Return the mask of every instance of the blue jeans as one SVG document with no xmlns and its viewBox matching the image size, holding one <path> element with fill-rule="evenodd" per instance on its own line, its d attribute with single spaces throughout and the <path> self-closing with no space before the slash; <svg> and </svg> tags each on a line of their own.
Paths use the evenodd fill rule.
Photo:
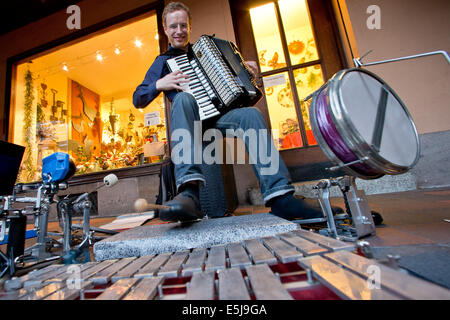
<svg viewBox="0 0 450 320">
<path fill-rule="evenodd" d="M 259 110 L 253 107 L 233 109 L 221 116 L 213 125 L 222 135 L 228 137 L 232 136 L 243 139 L 249 158 L 259 182 L 264 203 L 275 197 L 288 193 L 292 193 L 295 189 L 291 184 L 289 173 L 274 144 L 263 117 Z M 175 165 L 175 174 L 177 189 L 183 184 L 190 181 L 199 181 L 206 183 L 199 161 L 203 161 L 202 153 L 205 148 L 205 142 L 203 136 L 204 129 L 200 123 L 197 104 L 193 96 L 188 93 L 180 92 L 174 98 L 170 115 L 171 127 L 172 159 Z"/>
</svg>

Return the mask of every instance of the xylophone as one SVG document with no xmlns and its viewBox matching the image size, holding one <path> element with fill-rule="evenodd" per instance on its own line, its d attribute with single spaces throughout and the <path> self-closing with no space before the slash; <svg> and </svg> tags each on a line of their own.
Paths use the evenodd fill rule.
<svg viewBox="0 0 450 320">
<path fill-rule="evenodd" d="M 357 254 L 354 243 L 347 243 L 306 230 L 299 229 L 290 232 L 262 238 L 245 240 L 241 242 L 176 252 L 93 262 L 71 265 L 52 265 L 36 270 L 16 279 L 16 289 L 0 292 L 0 299 L 36 300 L 40 299 L 57 300 L 117 300 L 121 299 L 144 300 L 152 299 L 173 300 L 284 300 L 337 299 L 367 300 L 378 299 L 450 299 L 450 290 L 446 289 Z M 378 286 L 372 281 L 375 273 L 379 275 Z"/>
</svg>

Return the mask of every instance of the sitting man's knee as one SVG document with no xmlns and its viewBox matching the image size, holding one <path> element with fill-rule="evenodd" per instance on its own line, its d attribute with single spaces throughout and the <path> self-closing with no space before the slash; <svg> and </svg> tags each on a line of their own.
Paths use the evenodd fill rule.
<svg viewBox="0 0 450 320">
<path fill-rule="evenodd" d="M 265 122 L 264 118 L 261 112 L 258 108 L 254 107 L 247 107 L 244 112 L 243 117 L 254 120 L 257 120 Z"/>
<path fill-rule="evenodd" d="M 176 110 L 192 111 L 196 109 L 196 103 L 195 99 L 191 94 L 184 92 L 179 92 L 175 97 L 172 104 L 172 113 Z"/>
<path fill-rule="evenodd" d="M 255 116 L 262 116 L 262 115 L 261 111 L 258 108 L 254 107 L 248 107 L 247 109 L 246 107 L 248 113 Z"/>
<path fill-rule="evenodd" d="M 192 94 L 185 92 L 180 92 L 178 93 L 177 93 L 174 99 L 174 102 L 178 100 L 184 101 L 187 100 L 192 100 L 193 97 Z"/>
</svg>

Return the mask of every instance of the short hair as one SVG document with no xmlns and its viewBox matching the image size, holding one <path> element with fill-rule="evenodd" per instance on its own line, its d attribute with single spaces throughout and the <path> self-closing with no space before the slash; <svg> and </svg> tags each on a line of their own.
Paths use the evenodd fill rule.
<svg viewBox="0 0 450 320">
<path fill-rule="evenodd" d="M 180 2 L 170 2 L 170 3 L 166 5 L 163 11 L 163 26 L 166 27 L 166 18 L 169 13 L 181 10 L 185 11 L 187 13 L 189 22 L 189 26 L 193 25 L 192 24 L 192 19 L 189 7 L 188 7 L 184 4 Z"/>
</svg>

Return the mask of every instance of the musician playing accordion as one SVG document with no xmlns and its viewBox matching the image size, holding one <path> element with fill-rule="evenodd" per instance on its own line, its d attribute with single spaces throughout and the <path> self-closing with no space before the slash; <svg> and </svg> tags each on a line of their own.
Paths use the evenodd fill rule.
<svg viewBox="0 0 450 320">
<path fill-rule="evenodd" d="M 172 2 L 167 5 L 163 12 L 163 27 L 170 44 L 168 51 L 158 56 L 150 67 L 143 81 L 136 89 L 133 95 L 133 102 L 136 108 L 144 108 L 159 95 L 162 90 L 172 104 L 170 116 L 171 141 L 172 147 L 172 161 L 174 158 L 173 151 L 179 143 L 190 142 L 189 146 L 195 147 L 194 137 L 195 123 L 199 122 L 198 105 L 193 95 L 184 91 L 183 85 L 189 82 L 189 77 L 181 71 L 170 72 L 166 64 L 166 60 L 186 53 L 191 46 L 189 42 L 192 22 L 189 8 L 180 2 Z M 210 125 L 224 133 L 231 131 L 238 132 L 254 131 L 259 132 L 258 147 L 271 152 L 269 164 L 261 159 L 260 154 L 251 152 L 254 147 L 247 138 L 243 140 L 250 158 L 254 155 L 253 167 L 260 184 L 262 196 L 266 207 L 270 207 L 272 214 L 289 220 L 296 219 L 310 219 L 324 216 L 317 202 L 312 203 L 305 200 L 301 200 L 293 196 L 294 192 L 287 169 L 274 145 L 263 116 L 257 108 L 250 107 L 232 109 L 216 118 Z M 187 221 L 204 218 L 200 208 L 199 193 L 199 187 L 206 182 L 200 165 L 194 161 L 195 151 L 191 153 L 190 161 L 174 162 L 174 172 L 176 180 L 178 194 L 174 199 L 165 203 L 171 209 L 161 209 L 159 213 L 162 221 Z M 255 61 L 244 62 L 255 78 L 259 76 L 258 68 Z M 173 133 L 184 129 L 188 136 L 178 141 L 173 137 Z"/>
</svg>

